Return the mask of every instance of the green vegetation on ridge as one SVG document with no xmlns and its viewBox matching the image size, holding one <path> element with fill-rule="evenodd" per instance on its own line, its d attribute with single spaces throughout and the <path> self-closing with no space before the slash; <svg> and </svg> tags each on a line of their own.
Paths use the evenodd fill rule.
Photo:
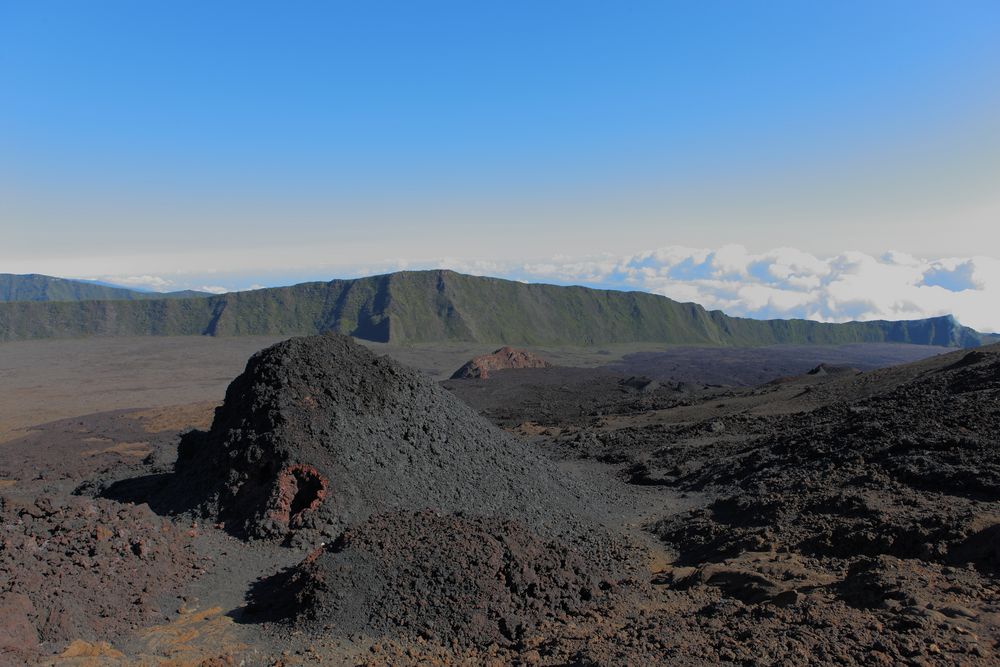
<svg viewBox="0 0 1000 667">
<path fill-rule="evenodd" d="M 397 273 L 349 280 L 337 280 L 195 298 L 151 299 L 131 301 L 25 302 L 0 303 L 0 340 L 63 337 L 159 335 L 303 335 L 333 330 L 367 340 L 399 344 L 456 341 L 526 345 L 592 345 L 639 342 L 698 345 L 842 344 L 860 342 L 891 342 L 967 347 L 995 340 L 962 326 L 950 317 L 895 322 L 879 321 L 833 324 L 802 320 L 758 320 L 730 317 L 723 313 L 647 293 L 523 283 L 438 270 Z"/>
<path fill-rule="evenodd" d="M 88 281 L 67 279 L 35 274 L 0 274 L 0 302 L 38 301 L 43 302 L 92 300 L 126 300 L 176 298 L 189 298 L 207 296 L 207 293 L 189 290 L 167 293 L 145 292 Z"/>
</svg>

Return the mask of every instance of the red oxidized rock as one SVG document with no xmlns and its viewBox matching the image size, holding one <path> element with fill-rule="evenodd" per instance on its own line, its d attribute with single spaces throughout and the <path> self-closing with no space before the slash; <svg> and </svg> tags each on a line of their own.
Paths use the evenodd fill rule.
<svg viewBox="0 0 1000 667">
<path fill-rule="evenodd" d="M 305 465 L 293 465 L 285 468 L 279 473 L 267 518 L 292 528 L 299 527 L 305 514 L 319 507 L 326 495 L 327 481 L 314 467 Z"/>
<path fill-rule="evenodd" d="M 541 368 L 551 367 L 552 365 L 543 359 L 529 352 L 505 346 L 488 355 L 483 355 L 473 358 L 452 375 L 452 379 L 474 378 L 487 379 L 491 371 L 508 369 Z"/>
<path fill-rule="evenodd" d="M 38 646 L 38 637 L 37 632 L 30 618 L 38 613 L 28 597 L 22 594 L 7 592 L 0 595 L 0 655 L 19 654 L 24 657 L 32 653 Z"/>
</svg>

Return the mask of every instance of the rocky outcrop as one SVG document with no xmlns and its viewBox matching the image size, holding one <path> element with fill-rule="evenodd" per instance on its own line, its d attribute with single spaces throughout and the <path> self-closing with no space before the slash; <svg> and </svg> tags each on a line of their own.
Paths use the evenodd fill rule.
<svg viewBox="0 0 1000 667">
<path fill-rule="evenodd" d="M 473 358 L 454 373 L 450 379 L 487 379 L 491 372 L 510 369 L 539 368 L 553 367 L 550 363 L 530 352 L 505 346 L 487 355 L 483 355 Z"/>
<path fill-rule="evenodd" d="M 529 447 L 498 429 L 429 378 L 336 334 L 290 339 L 255 354 L 244 372 L 232 382 L 209 432 L 194 431 L 184 436 L 180 444 L 176 472 L 164 493 L 207 517 L 224 522 L 230 531 L 245 537 L 310 539 L 336 536 L 344 528 L 377 512 L 417 508 L 505 515 L 528 521 L 559 510 L 567 482 Z"/>
<path fill-rule="evenodd" d="M 478 646 L 516 644 L 545 623 L 569 623 L 589 611 L 612 585 L 613 576 L 560 540 L 543 539 L 520 523 L 497 518 L 476 518 L 459 515 L 442 515 L 428 510 L 375 515 L 348 530 L 333 543 L 313 552 L 302 563 L 261 583 L 251 597 L 250 614 L 293 621 L 298 628 L 327 635 L 333 627 L 340 634 L 361 633 L 383 636 L 410 635 L 448 644 Z"/>
<path fill-rule="evenodd" d="M 841 375 L 856 375 L 862 372 L 861 370 L 850 366 L 822 363 L 807 372 L 807 375 L 814 376 Z"/>
<path fill-rule="evenodd" d="M 0 634 L 0 664 L 35 664 L 36 653 L 57 643 L 77 639 L 92 640 L 113 638 L 162 619 L 159 599 L 195 576 L 198 561 L 192 550 L 190 536 L 169 521 L 155 515 L 147 505 L 124 505 L 107 500 L 74 496 L 61 499 L 55 496 L 21 497 L 0 495 Z"/>
</svg>

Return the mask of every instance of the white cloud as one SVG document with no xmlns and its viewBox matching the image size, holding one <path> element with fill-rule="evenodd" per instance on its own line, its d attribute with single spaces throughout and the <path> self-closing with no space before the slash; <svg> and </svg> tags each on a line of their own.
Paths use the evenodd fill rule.
<svg viewBox="0 0 1000 667">
<path fill-rule="evenodd" d="M 678 300 L 697 302 L 710 309 L 720 309 L 732 315 L 763 318 L 803 318 L 831 321 L 886 319 L 912 319 L 952 314 L 966 325 L 984 331 L 1000 331 L 1000 259 L 983 256 L 968 257 L 920 258 L 895 250 L 876 256 L 852 250 L 826 259 L 794 248 L 779 248 L 756 254 L 739 245 L 729 245 L 716 249 L 672 246 L 622 257 L 558 258 L 547 261 L 493 267 L 496 274 L 532 280 L 545 280 L 652 291 Z"/>
<path fill-rule="evenodd" d="M 152 275 L 104 275 L 93 279 L 121 286 L 132 288 L 144 289 L 161 292 L 170 291 L 173 287 L 175 283 L 171 280 L 160 276 Z"/>
<path fill-rule="evenodd" d="M 199 291 L 206 292 L 214 294 L 222 294 L 231 291 L 228 288 L 220 286 L 201 286 L 196 289 Z"/>
</svg>

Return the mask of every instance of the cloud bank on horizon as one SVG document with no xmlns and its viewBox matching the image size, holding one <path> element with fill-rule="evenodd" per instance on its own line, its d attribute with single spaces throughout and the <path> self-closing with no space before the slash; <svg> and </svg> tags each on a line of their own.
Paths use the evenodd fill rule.
<svg viewBox="0 0 1000 667">
<path fill-rule="evenodd" d="M 545 280 L 648 291 L 683 301 L 691 301 L 732 315 L 759 318 L 802 318 L 829 322 L 882 319 L 913 319 L 950 314 L 966 325 L 985 332 L 1000 332 L 1000 259 L 986 256 L 921 258 L 893 250 L 878 256 L 852 251 L 825 259 L 794 248 L 779 248 L 755 254 L 736 244 L 713 249 L 670 246 L 626 257 L 562 258 L 547 262 L 525 264 L 520 271 L 507 272 L 532 281 Z"/>
<path fill-rule="evenodd" d="M 408 269 L 446 268 L 475 275 L 487 275 L 524 281 L 587 285 L 591 287 L 646 291 L 720 310 L 732 315 L 755 318 L 801 318 L 831 322 L 882 319 L 894 320 L 953 315 L 963 324 L 984 332 L 1000 332 L 1000 259 L 988 256 L 922 258 L 893 250 L 877 256 L 853 250 L 828 258 L 785 246 L 756 254 L 739 245 L 727 245 L 716 249 L 669 246 L 630 255 L 563 256 L 533 261 L 499 261 L 446 258 L 427 261 L 393 260 L 353 266 L 339 265 L 270 273 L 270 277 L 243 272 L 239 277 L 218 273 L 201 276 L 189 275 L 98 276 L 104 281 L 159 291 L 194 289 L 216 293 L 340 277 L 355 277 Z"/>
</svg>

